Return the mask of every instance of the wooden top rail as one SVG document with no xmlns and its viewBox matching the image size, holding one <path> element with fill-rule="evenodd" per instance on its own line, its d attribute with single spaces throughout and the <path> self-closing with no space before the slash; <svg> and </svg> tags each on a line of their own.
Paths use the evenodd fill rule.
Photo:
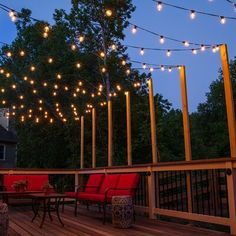
<svg viewBox="0 0 236 236">
<path fill-rule="evenodd" d="M 28 168 L 16 168 L 10 169 L 4 168 L 0 168 L 0 174 L 80 174 L 103 173 L 115 173 L 138 172 L 145 172 L 176 171 L 194 170 L 217 169 L 236 169 L 236 158 L 218 158 L 216 159 L 195 160 L 189 161 L 165 162 L 154 164 L 142 164 L 130 166 L 124 166 L 104 167 L 81 169 L 50 169 Z"/>
</svg>

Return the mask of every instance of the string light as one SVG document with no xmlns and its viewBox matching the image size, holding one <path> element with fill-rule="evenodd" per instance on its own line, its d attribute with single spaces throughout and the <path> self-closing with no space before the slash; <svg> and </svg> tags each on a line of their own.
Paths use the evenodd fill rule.
<svg viewBox="0 0 236 236">
<path fill-rule="evenodd" d="M 170 50 L 167 50 L 166 55 L 168 57 L 170 57 L 172 53 L 171 52 Z"/>
<path fill-rule="evenodd" d="M 183 43 L 185 47 L 189 47 L 189 45 L 190 45 L 188 41 L 183 41 Z"/>
<path fill-rule="evenodd" d="M 105 53 L 104 52 L 100 52 L 100 55 L 103 59 L 105 57 Z"/>
<path fill-rule="evenodd" d="M 80 35 L 79 38 L 79 42 L 82 43 L 85 39 L 86 38 L 82 35 Z"/>
<path fill-rule="evenodd" d="M 145 52 L 144 53 L 144 48 L 141 48 L 140 53 L 142 56 L 143 56 Z"/>
<path fill-rule="evenodd" d="M 116 50 L 117 48 L 115 44 L 112 44 L 111 47 L 112 50 Z"/>
<path fill-rule="evenodd" d="M 163 7 L 162 1 L 161 3 L 160 0 L 157 4 L 157 9 L 158 11 L 162 11 Z"/>
<path fill-rule="evenodd" d="M 12 53 L 10 52 L 8 52 L 6 53 L 7 57 L 12 57 Z"/>
<path fill-rule="evenodd" d="M 23 56 L 21 57 L 25 56 L 25 53 L 22 49 L 20 52 L 20 56 Z"/>
<path fill-rule="evenodd" d="M 77 63 L 76 66 L 78 69 L 81 68 L 81 64 L 79 63 Z"/>
<path fill-rule="evenodd" d="M 121 63 L 123 66 L 126 65 L 126 61 L 123 59 L 121 62 Z"/>
<path fill-rule="evenodd" d="M 165 39 L 164 36 L 160 36 L 160 40 L 159 40 L 161 44 L 164 44 L 165 43 Z"/>
<path fill-rule="evenodd" d="M 176 9 L 190 12 L 190 17 L 191 19 L 195 19 L 196 15 L 196 13 L 199 14 L 212 17 L 223 17 L 223 19 L 225 19 L 222 24 L 224 24 L 226 19 L 232 20 L 236 20 L 236 17 L 228 16 L 222 16 L 212 13 L 201 11 L 200 11 L 189 9 L 185 7 L 168 3 L 162 1 L 162 2 L 156 0 L 152 0 L 152 1 L 157 3 L 157 10 L 160 11 L 164 8 L 162 7 L 165 6 L 171 7 Z M 230 0 L 225 0 L 233 4 L 234 7 L 236 7 L 236 4 Z"/>
<path fill-rule="evenodd" d="M 190 17 L 192 20 L 196 18 L 196 12 L 193 10 L 191 10 L 190 13 Z"/>
<path fill-rule="evenodd" d="M 226 22 L 226 18 L 224 16 L 220 16 L 220 22 L 221 24 L 225 24 Z"/>
<path fill-rule="evenodd" d="M 132 32 L 132 34 L 136 34 L 137 32 L 137 26 L 135 25 L 133 25 Z"/>
<path fill-rule="evenodd" d="M 192 49 L 192 52 L 195 56 L 197 54 L 197 50 L 196 49 Z"/>
<path fill-rule="evenodd" d="M 53 63 L 53 58 L 48 58 L 48 62 L 49 64 Z"/>
<path fill-rule="evenodd" d="M 105 13 L 106 13 L 106 16 L 111 17 L 113 13 L 112 14 L 112 10 L 108 9 L 107 9 Z"/>
<path fill-rule="evenodd" d="M 77 47 L 75 44 L 72 44 L 71 46 L 71 50 L 75 51 Z"/>
</svg>

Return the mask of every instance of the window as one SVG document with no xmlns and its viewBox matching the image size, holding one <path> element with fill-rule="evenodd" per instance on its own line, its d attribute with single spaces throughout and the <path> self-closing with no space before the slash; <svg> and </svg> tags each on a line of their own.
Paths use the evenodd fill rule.
<svg viewBox="0 0 236 236">
<path fill-rule="evenodd" d="M 0 145 L 0 160 L 5 160 L 5 145 L 1 144 Z"/>
</svg>

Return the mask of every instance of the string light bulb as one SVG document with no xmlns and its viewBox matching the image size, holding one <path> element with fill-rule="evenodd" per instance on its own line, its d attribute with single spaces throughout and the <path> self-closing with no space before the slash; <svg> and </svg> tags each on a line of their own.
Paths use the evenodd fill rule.
<svg viewBox="0 0 236 236">
<path fill-rule="evenodd" d="M 77 63 L 76 66 L 78 69 L 81 68 L 81 64 L 79 63 Z"/>
<path fill-rule="evenodd" d="M 6 53 L 7 57 L 12 57 L 12 53 L 10 51 Z"/>
<path fill-rule="evenodd" d="M 106 72 L 106 68 L 104 67 L 101 69 L 102 73 L 105 73 Z"/>
<path fill-rule="evenodd" d="M 77 47 L 75 46 L 77 45 L 73 44 L 71 46 L 71 50 L 74 51 L 75 51 Z"/>
<path fill-rule="evenodd" d="M 20 56 L 23 56 L 21 57 L 25 56 L 25 53 L 22 49 L 20 52 Z"/>
<path fill-rule="evenodd" d="M 137 26 L 135 24 L 132 28 L 132 34 L 136 34 L 137 32 Z"/>
<path fill-rule="evenodd" d="M 49 26 L 45 26 L 44 28 L 44 32 L 48 33 L 50 29 Z"/>
<path fill-rule="evenodd" d="M 82 35 L 80 35 L 79 37 L 79 41 L 81 44 L 84 40 L 86 38 Z"/>
<path fill-rule="evenodd" d="M 160 68 L 162 72 L 163 70 L 164 72 L 165 68 L 162 64 Z"/>
<path fill-rule="evenodd" d="M 157 4 L 157 9 L 158 11 L 162 11 L 163 7 L 162 1 L 161 3 L 160 0 Z"/>
<path fill-rule="evenodd" d="M 108 9 L 105 11 L 105 13 L 107 17 L 111 17 L 113 13 L 112 10 Z"/>
<path fill-rule="evenodd" d="M 112 44 L 111 47 L 112 50 L 116 50 L 117 49 L 116 44 Z"/>
<path fill-rule="evenodd" d="M 205 45 L 201 45 L 201 51 L 205 51 L 206 49 Z"/>
<path fill-rule="evenodd" d="M 185 47 L 189 47 L 189 45 L 190 45 L 188 41 L 183 41 L 183 43 Z"/>
<path fill-rule="evenodd" d="M 171 51 L 169 50 L 167 50 L 166 55 L 168 57 L 172 56 L 171 55 Z"/>
<path fill-rule="evenodd" d="M 47 38 L 48 37 L 48 33 L 46 32 L 43 33 L 43 38 Z"/>
<path fill-rule="evenodd" d="M 144 48 L 141 48 L 140 53 L 142 56 L 143 56 L 145 52 L 144 53 Z"/>
<path fill-rule="evenodd" d="M 53 63 L 53 58 L 48 58 L 48 63 L 51 64 Z"/>
<path fill-rule="evenodd" d="M 220 22 L 221 24 L 225 24 L 226 22 L 226 18 L 224 16 L 220 16 Z"/>
<path fill-rule="evenodd" d="M 36 70 L 35 66 L 31 66 L 30 69 L 32 72 Z"/>
<path fill-rule="evenodd" d="M 164 44 L 165 43 L 165 39 L 164 36 L 160 36 L 160 40 L 159 40 L 161 44 Z"/>
<path fill-rule="evenodd" d="M 105 57 L 105 53 L 104 52 L 100 52 L 100 55 L 103 59 Z"/>
<path fill-rule="evenodd" d="M 197 50 L 196 49 L 192 49 L 192 54 L 196 55 L 197 54 Z"/>
<path fill-rule="evenodd" d="M 146 69 L 147 67 L 146 63 L 143 63 L 142 66 L 143 69 Z"/>
<path fill-rule="evenodd" d="M 61 79 L 62 78 L 61 74 L 58 74 L 56 75 L 57 79 Z"/>
<path fill-rule="evenodd" d="M 196 11 L 192 10 L 190 12 L 190 17 L 192 20 L 196 18 Z"/>
</svg>

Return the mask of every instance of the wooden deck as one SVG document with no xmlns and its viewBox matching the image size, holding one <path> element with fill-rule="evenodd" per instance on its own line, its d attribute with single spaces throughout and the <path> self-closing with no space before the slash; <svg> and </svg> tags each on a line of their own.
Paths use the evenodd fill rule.
<svg viewBox="0 0 236 236">
<path fill-rule="evenodd" d="M 63 228 L 59 223 L 55 214 L 53 212 L 53 220 L 51 223 L 48 217 L 46 219 L 42 229 L 39 228 L 40 220 L 38 217 L 32 224 L 31 219 L 33 215 L 31 207 L 27 206 L 16 207 L 10 206 L 9 209 L 10 227 L 9 232 L 9 236 L 20 236 L 18 235 L 26 236 L 31 235 L 40 236 L 44 235 L 63 236 L 113 236 L 149 236 L 166 235 L 164 236 L 177 235 L 190 236 L 194 235 L 199 236 L 199 235 L 230 236 L 228 234 L 205 229 L 189 225 L 185 225 L 155 220 L 150 220 L 144 217 L 137 217 L 136 222 L 131 229 L 118 229 L 113 227 L 111 223 L 111 218 L 110 216 L 105 226 L 102 224 L 101 215 L 94 209 L 88 211 L 83 208 L 79 208 L 79 213 L 76 218 L 73 214 L 73 208 L 70 206 L 66 206 L 65 212 L 60 214 L 65 225 Z"/>
</svg>

